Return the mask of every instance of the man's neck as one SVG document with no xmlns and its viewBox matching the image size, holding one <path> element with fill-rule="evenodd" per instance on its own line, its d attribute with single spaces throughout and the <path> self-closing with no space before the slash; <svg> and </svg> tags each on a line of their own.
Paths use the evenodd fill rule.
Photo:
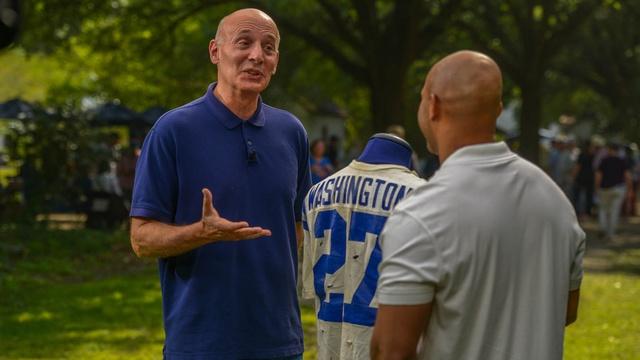
<svg viewBox="0 0 640 360">
<path fill-rule="evenodd" d="M 467 136 L 467 137 L 458 135 L 457 137 L 451 137 L 447 140 L 443 141 L 438 144 L 438 155 L 440 164 L 443 164 L 447 158 L 460 149 L 467 146 L 490 143 L 496 142 L 493 134 L 485 134 L 483 135 L 475 134 L 472 136 Z"/>
<path fill-rule="evenodd" d="M 233 113 L 242 120 L 248 120 L 255 112 L 257 108 L 259 94 L 250 92 L 243 92 L 218 83 L 213 91 L 214 96 Z"/>
</svg>

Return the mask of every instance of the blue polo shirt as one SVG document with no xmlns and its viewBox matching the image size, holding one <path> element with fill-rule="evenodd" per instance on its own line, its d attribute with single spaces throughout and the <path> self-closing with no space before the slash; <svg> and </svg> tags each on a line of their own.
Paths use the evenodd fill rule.
<svg viewBox="0 0 640 360">
<path fill-rule="evenodd" d="M 255 114 L 247 122 L 238 118 L 213 95 L 214 82 L 203 97 L 166 113 L 156 123 L 145 139 L 137 165 L 130 216 L 151 218 L 169 224 L 184 225 L 200 221 L 202 212 L 202 188 L 209 188 L 213 194 L 214 206 L 221 216 L 232 221 L 242 221 L 271 230 L 273 236 L 236 242 L 219 242 L 203 246 L 178 256 L 158 260 L 163 300 L 163 312 L 166 337 L 164 351 L 165 359 L 263 359 L 303 353 L 303 338 L 296 292 L 297 252 L 295 224 L 301 217 L 301 203 L 310 186 L 309 155 L 307 135 L 300 121 L 288 112 L 268 106 L 259 101 Z"/>
</svg>

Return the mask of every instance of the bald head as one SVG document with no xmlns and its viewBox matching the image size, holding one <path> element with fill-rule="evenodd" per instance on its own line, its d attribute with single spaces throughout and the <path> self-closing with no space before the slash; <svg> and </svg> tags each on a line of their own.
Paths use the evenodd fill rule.
<svg viewBox="0 0 640 360">
<path fill-rule="evenodd" d="M 277 26 L 271 17 L 261 10 L 253 8 L 244 8 L 236 11 L 226 16 L 219 22 L 215 38 L 216 42 L 220 44 L 226 39 L 230 37 L 229 30 L 236 28 L 240 24 L 248 22 L 255 23 L 262 23 L 272 28 L 276 36 L 276 47 L 279 46 L 280 36 Z"/>
<path fill-rule="evenodd" d="M 422 92 L 422 97 L 418 114 L 418 123 L 427 143 L 429 150 L 440 157 L 440 161 L 444 161 L 455 150 L 468 145 L 484 143 L 493 141 L 496 121 L 502 109 L 501 97 L 502 89 L 502 77 L 500 69 L 492 59 L 481 53 L 470 51 L 460 51 L 447 56 L 434 65 L 428 73 Z"/>
<path fill-rule="evenodd" d="M 427 91 L 426 96 L 435 96 L 440 104 L 443 115 L 452 120 L 460 119 L 487 120 L 495 121 L 501 110 L 502 78 L 501 72 L 497 64 L 489 57 L 481 53 L 470 51 L 459 51 L 444 58 L 434 65 L 427 76 L 423 91 Z"/>
</svg>

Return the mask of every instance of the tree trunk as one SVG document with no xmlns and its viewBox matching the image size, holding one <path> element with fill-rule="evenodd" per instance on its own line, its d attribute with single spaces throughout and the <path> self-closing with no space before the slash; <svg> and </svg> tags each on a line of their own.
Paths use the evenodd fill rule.
<svg viewBox="0 0 640 360">
<path fill-rule="evenodd" d="M 542 100 L 541 87 L 538 82 L 531 82 L 522 86 L 522 104 L 520 118 L 520 147 L 519 152 L 522 156 L 535 164 L 539 165 L 539 130 L 541 122 L 541 110 Z"/>
<path fill-rule="evenodd" d="M 399 64 L 391 65 L 382 63 L 371 75 L 370 94 L 371 128 L 372 132 L 384 132 L 389 125 L 395 124 L 404 125 L 407 113 L 406 104 L 406 77 L 408 68 Z"/>
<path fill-rule="evenodd" d="M 371 113 L 371 127 L 373 132 L 384 132 L 390 125 L 395 124 L 403 125 L 405 122 L 405 116 L 406 112 L 404 106 L 405 101 L 404 96 L 405 90 L 401 87 L 395 87 L 373 86 L 371 89 L 371 101 L 370 105 Z"/>
</svg>

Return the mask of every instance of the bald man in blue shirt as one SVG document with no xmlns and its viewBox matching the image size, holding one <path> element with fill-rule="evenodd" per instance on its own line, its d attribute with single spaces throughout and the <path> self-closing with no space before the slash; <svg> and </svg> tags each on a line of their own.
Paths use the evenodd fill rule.
<svg viewBox="0 0 640 360">
<path fill-rule="evenodd" d="M 300 121 L 290 113 L 264 104 L 260 97 L 276 70 L 280 37 L 277 27 L 268 15 L 256 9 L 243 9 L 230 14 L 221 21 L 216 36 L 209 44 L 210 59 L 217 66 L 218 80 L 210 85 L 202 97 L 168 112 L 159 119 L 145 140 L 137 167 L 131 211 L 131 244 L 137 256 L 158 258 L 166 338 L 163 354 L 165 359 L 301 359 L 303 340 L 296 290 L 297 252 L 301 234 L 301 202 L 310 186 L 309 155 L 307 135 Z"/>
</svg>

